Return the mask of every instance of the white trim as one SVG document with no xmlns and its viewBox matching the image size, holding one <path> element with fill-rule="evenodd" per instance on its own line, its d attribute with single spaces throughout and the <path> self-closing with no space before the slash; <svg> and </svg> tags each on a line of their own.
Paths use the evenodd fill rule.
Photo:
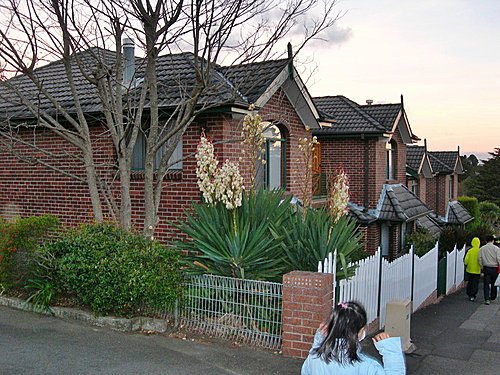
<svg viewBox="0 0 500 375">
<path fill-rule="evenodd" d="M 287 97 L 302 121 L 304 126 L 312 128 L 321 128 L 318 121 L 319 117 L 319 114 L 310 96 L 295 67 L 293 67 L 293 78 L 290 77 L 289 70 L 289 65 L 287 64 L 265 91 L 256 101 L 255 104 L 258 108 L 264 107 L 274 94 L 282 87 Z M 296 107 L 295 98 L 291 99 L 290 96 L 291 94 L 285 84 L 289 78 L 290 82 L 295 84 L 298 91 L 304 100 L 307 108 L 301 109 Z M 307 109 L 314 119 L 315 123 L 314 124 L 306 123 L 303 117 L 305 117 L 303 111 Z"/>
<path fill-rule="evenodd" d="M 308 92 L 308 91 L 299 74 L 295 67 L 293 67 L 294 71 L 294 76 L 295 80 L 307 103 L 311 111 L 317 120 L 320 117 L 315 105 L 314 104 L 312 99 Z"/>
</svg>

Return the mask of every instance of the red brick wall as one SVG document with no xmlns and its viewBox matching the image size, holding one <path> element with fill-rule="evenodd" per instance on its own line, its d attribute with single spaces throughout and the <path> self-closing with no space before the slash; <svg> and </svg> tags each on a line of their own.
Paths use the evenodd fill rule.
<svg viewBox="0 0 500 375">
<path fill-rule="evenodd" d="M 319 138 L 321 145 L 321 168 L 323 173 L 335 173 L 339 168 L 343 168 L 346 172 L 349 178 L 349 184 L 350 200 L 355 203 L 364 206 L 365 204 L 365 194 L 367 194 L 368 207 L 373 208 L 378 201 L 381 188 L 383 182 L 380 173 L 385 173 L 385 165 L 384 163 L 381 171 L 380 152 L 376 152 L 381 148 L 381 143 L 375 139 L 364 140 L 357 138 Z M 368 154 L 366 170 L 365 169 L 365 153 Z M 385 152 L 381 155 L 385 158 Z"/>
<path fill-rule="evenodd" d="M 283 313 L 282 317 L 283 323 L 283 355 L 301 358 L 306 358 L 312 345 L 314 335 L 320 324 L 327 319 L 332 310 L 333 290 L 333 275 L 310 272 L 294 271 L 283 276 Z"/>
<path fill-rule="evenodd" d="M 321 167 L 323 173 L 334 173 L 338 168 L 343 167 L 349 176 L 350 196 L 351 201 L 360 205 L 365 206 L 365 189 L 367 190 L 368 200 L 367 208 L 375 208 L 379 200 L 383 184 L 388 183 L 406 183 L 406 146 L 402 140 L 400 133 L 396 131 L 392 138 L 395 143 L 394 157 L 396 162 L 394 166 L 394 180 L 386 180 L 386 139 L 379 140 L 374 138 L 364 140 L 360 138 L 319 138 L 321 145 Z"/>
<path fill-rule="evenodd" d="M 378 223 L 374 223 L 367 226 L 365 241 L 365 250 L 368 254 L 373 255 L 377 250 L 380 244 L 381 238 L 381 233 L 380 224 Z"/>
<path fill-rule="evenodd" d="M 438 175 L 426 180 L 426 196 L 425 203 L 440 216 L 444 216 L 446 212 L 446 208 L 449 200 L 448 197 L 447 175 Z"/>
<path fill-rule="evenodd" d="M 37 215 L 48 213 L 58 216 L 64 225 L 75 225 L 92 220 L 92 209 L 87 184 L 65 176 L 42 165 L 30 165 L 0 150 L 0 215 L 4 217 Z M 214 141 L 227 140 L 237 140 L 237 142 L 216 144 L 215 149 L 220 165 L 227 158 L 242 164 L 245 183 L 248 184 L 248 161 L 240 160 L 242 155 L 240 142 L 242 118 L 234 119 L 228 114 L 218 114 L 199 118 L 197 123 L 190 126 L 183 137 L 183 156 L 194 155 L 200 137 L 202 126 Z M 181 175 L 165 181 L 159 211 L 160 220 L 154 236 L 161 240 L 179 236 L 169 223 L 182 217 L 186 208 L 190 207 L 193 201 L 199 202 L 201 197 L 196 178 L 196 161 L 194 156 L 183 161 L 183 169 Z M 279 90 L 261 111 L 264 117 L 278 120 L 288 133 L 287 144 L 287 190 L 296 195 L 301 196 L 300 186 L 303 180 L 304 165 L 299 156 L 297 137 L 311 137 L 310 132 L 306 131 L 285 95 Z M 61 169 L 75 174 L 84 179 L 85 176 L 82 163 L 78 160 L 69 160 L 68 155 L 76 154 L 77 150 L 62 139 L 47 131 L 41 130 L 36 132 L 26 131 L 23 135 L 27 140 L 36 137 L 38 148 L 60 155 L 56 158 L 47 156 L 46 160 L 56 164 Z M 111 182 L 115 174 L 115 154 L 110 140 L 101 127 L 95 125 L 92 129 L 92 136 L 95 141 L 95 152 L 96 162 L 104 166 L 99 169 L 101 177 L 107 181 L 114 187 L 116 197 L 119 187 L 118 183 Z M 139 172 L 133 172 L 131 187 L 133 218 L 134 226 L 141 230 L 143 223 L 143 175 Z M 15 150 L 21 154 L 28 155 L 35 153 L 18 144 Z M 112 219 L 108 209 L 105 213 L 107 219 Z M 42 156 L 40 152 L 36 152 L 37 156 Z"/>
<path fill-rule="evenodd" d="M 87 184 L 70 177 L 65 176 L 42 165 L 31 165 L 5 153 L 0 153 L 0 215 L 4 217 L 37 215 L 49 213 L 58 216 L 64 225 L 75 225 L 92 220 L 93 214 Z M 183 171 L 179 179 L 166 180 L 164 184 L 164 194 L 159 208 L 160 220 L 155 236 L 164 239 L 171 229 L 167 222 L 176 219 L 193 200 L 198 201 L 201 195 L 197 187 L 195 174 L 196 162 L 193 158 L 183 162 Z M 63 170 L 85 179 L 82 162 L 70 159 L 67 155 L 77 155 L 78 151 L 66 142 L 46 130 L 36 131 L 37 147 L 61 155 L 57 157 L 46 157 L 46 161 L 56 165 Z M 91 129 L 95 147 L 96 162 L 106 166 L 99 169 L 100 177 L 108 182 L 118 195 L 119 184 L 112 181 L 115 171 L 114 167 L 115 161 L 114 151 L 108 137 L 102 137 L 102 128 L 96 126 Z M 142 193 L 143 177 L 140 172 L 133 172 L 131 187 L 133 218 L 134 225 L 140 229 L 143 222 L 143 197 Z M 191 125 L 183 139 L 184 155 L 194 152 L 199 141 L 200 129 L 199 125 Z M 19 145 L 15 149 L 24 155 L 42 156 L 39 152 L 34 152 Z M 103 202 L 106 219 L 112 220 L 113 218 Z M 33 133 L 25 131 L 24 138 L 29 139 L 33 138 Z"/>
</svg>

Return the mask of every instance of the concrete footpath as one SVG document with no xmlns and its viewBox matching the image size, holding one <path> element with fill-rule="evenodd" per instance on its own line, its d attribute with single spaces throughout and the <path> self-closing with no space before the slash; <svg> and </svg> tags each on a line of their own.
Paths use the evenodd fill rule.
<svg viewBox="0 0 500 375">
<path fill-rule="evenodd" d="M 408 374 L 427 375 L 454 374 L 452 375 L 468 374 L 495 375 L 500 373 L 500 303 L 498 299 L 489 305 L 485 305 L 481 297 L 474 302 L 469 302 L 463 288 L 454 294 L 446 297 L 438 304 L 430 306 L 418 312 L 412 316 L 411 337 L 417 349 L 413 354 L 407 356 Z M 482 295 L 482 287 L 478 295 Z"/>
<path fill-rule="evenodd" d="M 164 335 L 149 335 L 134 333 L 123 333 L 91 326 L 81 322 L 63 320 L 0 306 L 0 374 L 180 374 L 197 374 L 210 375 L 223 374 L 299 374 L 302 361 L 285 357 L 269 352 L 221 342 L 183 340 Z M 497 300 L 487 306 L 478 301 L 473 303 L 468 300 L 462 290 L 443 299 L 439 304 L 433 305 L 413 315 L 411 337 L 418 350 L 407 356 L 408 374 L 429 375 L 452 374 L 477 374 L 492 375 L 500 373 L 500 304 Z M 367 351 L 373 354 L 373 346 L 368 343 Z"/>
</svg>

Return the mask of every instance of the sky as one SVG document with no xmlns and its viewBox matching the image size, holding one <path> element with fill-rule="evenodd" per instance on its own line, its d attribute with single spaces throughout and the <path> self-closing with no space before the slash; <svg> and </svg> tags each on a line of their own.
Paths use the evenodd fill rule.
<svg viewBox="0 0 500 375">
<path fill-rule="evenodd" d="M 309 73 L 307 81 L 308 88 L 312 96 L 343 95 L 361 104 L 370 98 L 376 103 L 392 103 L 400 101 L 400 94 L 404 95 L 404 104 L 413 132 L 422 139 L 427 138 L 429 150 L 456 150 L 459 144 L 462 155 L 472 153 L 487 158 L 487 153 L 500 145 L 500 0 L 421 0 L 417 1 L 401 0 L 340 0 L 336 8 L 346 13 L 329 33 L 327 42 L 316 41 L 300 54 L 313 61 L 314 71 Z"/>
</svg>

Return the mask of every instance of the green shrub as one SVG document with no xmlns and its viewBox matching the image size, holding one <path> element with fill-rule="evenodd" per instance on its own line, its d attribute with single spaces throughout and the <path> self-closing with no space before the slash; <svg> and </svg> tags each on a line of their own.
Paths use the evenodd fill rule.
<svg viewBox="0 0 500 375">
<path fill-rule="evenodd" d="M 109 224 L 93 224 L 68 232 L 58 241 L 46 246 L 43 251 L 56 259 L 56 273 L 55 280 L 58 290 L 67 293 L 71 293 L 83 304 L 88 305 L 95 313 L 105 313 L 132 314 L 142 307 L 171 307 L 180 294 L 182 281 L 178 254 L 155 242 L 138 235 L 130 233 Z"/>
<path fill-rule="evenodd" d="M 254 194 L 243 194 L 242 201 L 242 206 L 232 210 L 227 210 L 223 204 L 219 203 L 215 205 L 201 204 L 195 204 L 183 223 L 179 224 L 178 228 L 190 238 L 188 240 L 175 242 L 174 246 L 179 250 L 187 252 L 186 263 L 188 271 L 195 274 L 201 274 L 205 273 L 223 276 L 261 280 L 279 280 L 285 269 L 282 250 L 283 231 L 293 211 L 289 198 L 284 199 L 282 192 L 261 190 Z"/>
<path fill-rule="evenodd" d="M 500 207 L 494 203 L 485 201 L 479 203 L 479 207 L 480 217 L 482 221 L 490 225 L 495 229 L 499 227 L 500 221 Z"/>
<path fill-rule="evenodd" d="M 0 218 L 0 284 L 7 289 L 15 286 L 19 286 L 31 276 L 33 265 L 33 254 L 42 242 L 50 237 L 59 224 L 58 218 L 51 215 L 45 215 L 22 218 L 19 217 L 9 221 Z"/>
<path fill-rule="evenodd" d="M 362 249 L 362 234 L 358 229 L 355 221 L 346 216 L 341 217 L 339 221 L 334 223 L 325 210 L 309 210 L 297 212 L 289 222 L 289 226 L 283 243 L 289 270 L 317 271 L 319 260 L 324 260 L 330 252 L 337 250 L 337 278 L 347 278 L 353 275 L 354 268 L 348 267 L 349 263 L 360 259 L 367 254 Z"/>
<path fill-rule="evenodd" d="M 469 238 L 469 231 L 460 226 L 451 226 L 443 229 L 440 236 L 439 241 L 439 249 L 440 257 L 444 256 L 446 252 L 451 252 L 455 245 L 460 248 L 466 244 L 470 243 Z"/>
<path fill-rule="evenodd" d="M 486 238 L 489 236 L 494 234 L 494 230 L 492 226 L 488 223 L 480 219 L 476 219 L 467 226 L 467 238 L 466 242 L 468 246 L 474 237 L 478 237 L 480 240 L 482 245 L 486 243 Z"/>
<path fill-rule="evenodd" d="M 477 198 L 473 197 L 466 196 L 462 196 L 457 199 L 468 211 L 475 219 L 478 219 L 480 215 L 479 208 L 479 203 Z"/>
<path fill-rule="evenodd" d="M 433 249 L 435 245 L 437 240 L 431 233 L 431 232 L 426 229 L 422 228 L 418 228 L 416 231 L 410 234 L 406 238 L 406 248 L 408 251 L 411 245 L 415 246 L 414 247 L 414 253 L 420 257 L 424 255 L 432 249 Z"/>
</svg>

